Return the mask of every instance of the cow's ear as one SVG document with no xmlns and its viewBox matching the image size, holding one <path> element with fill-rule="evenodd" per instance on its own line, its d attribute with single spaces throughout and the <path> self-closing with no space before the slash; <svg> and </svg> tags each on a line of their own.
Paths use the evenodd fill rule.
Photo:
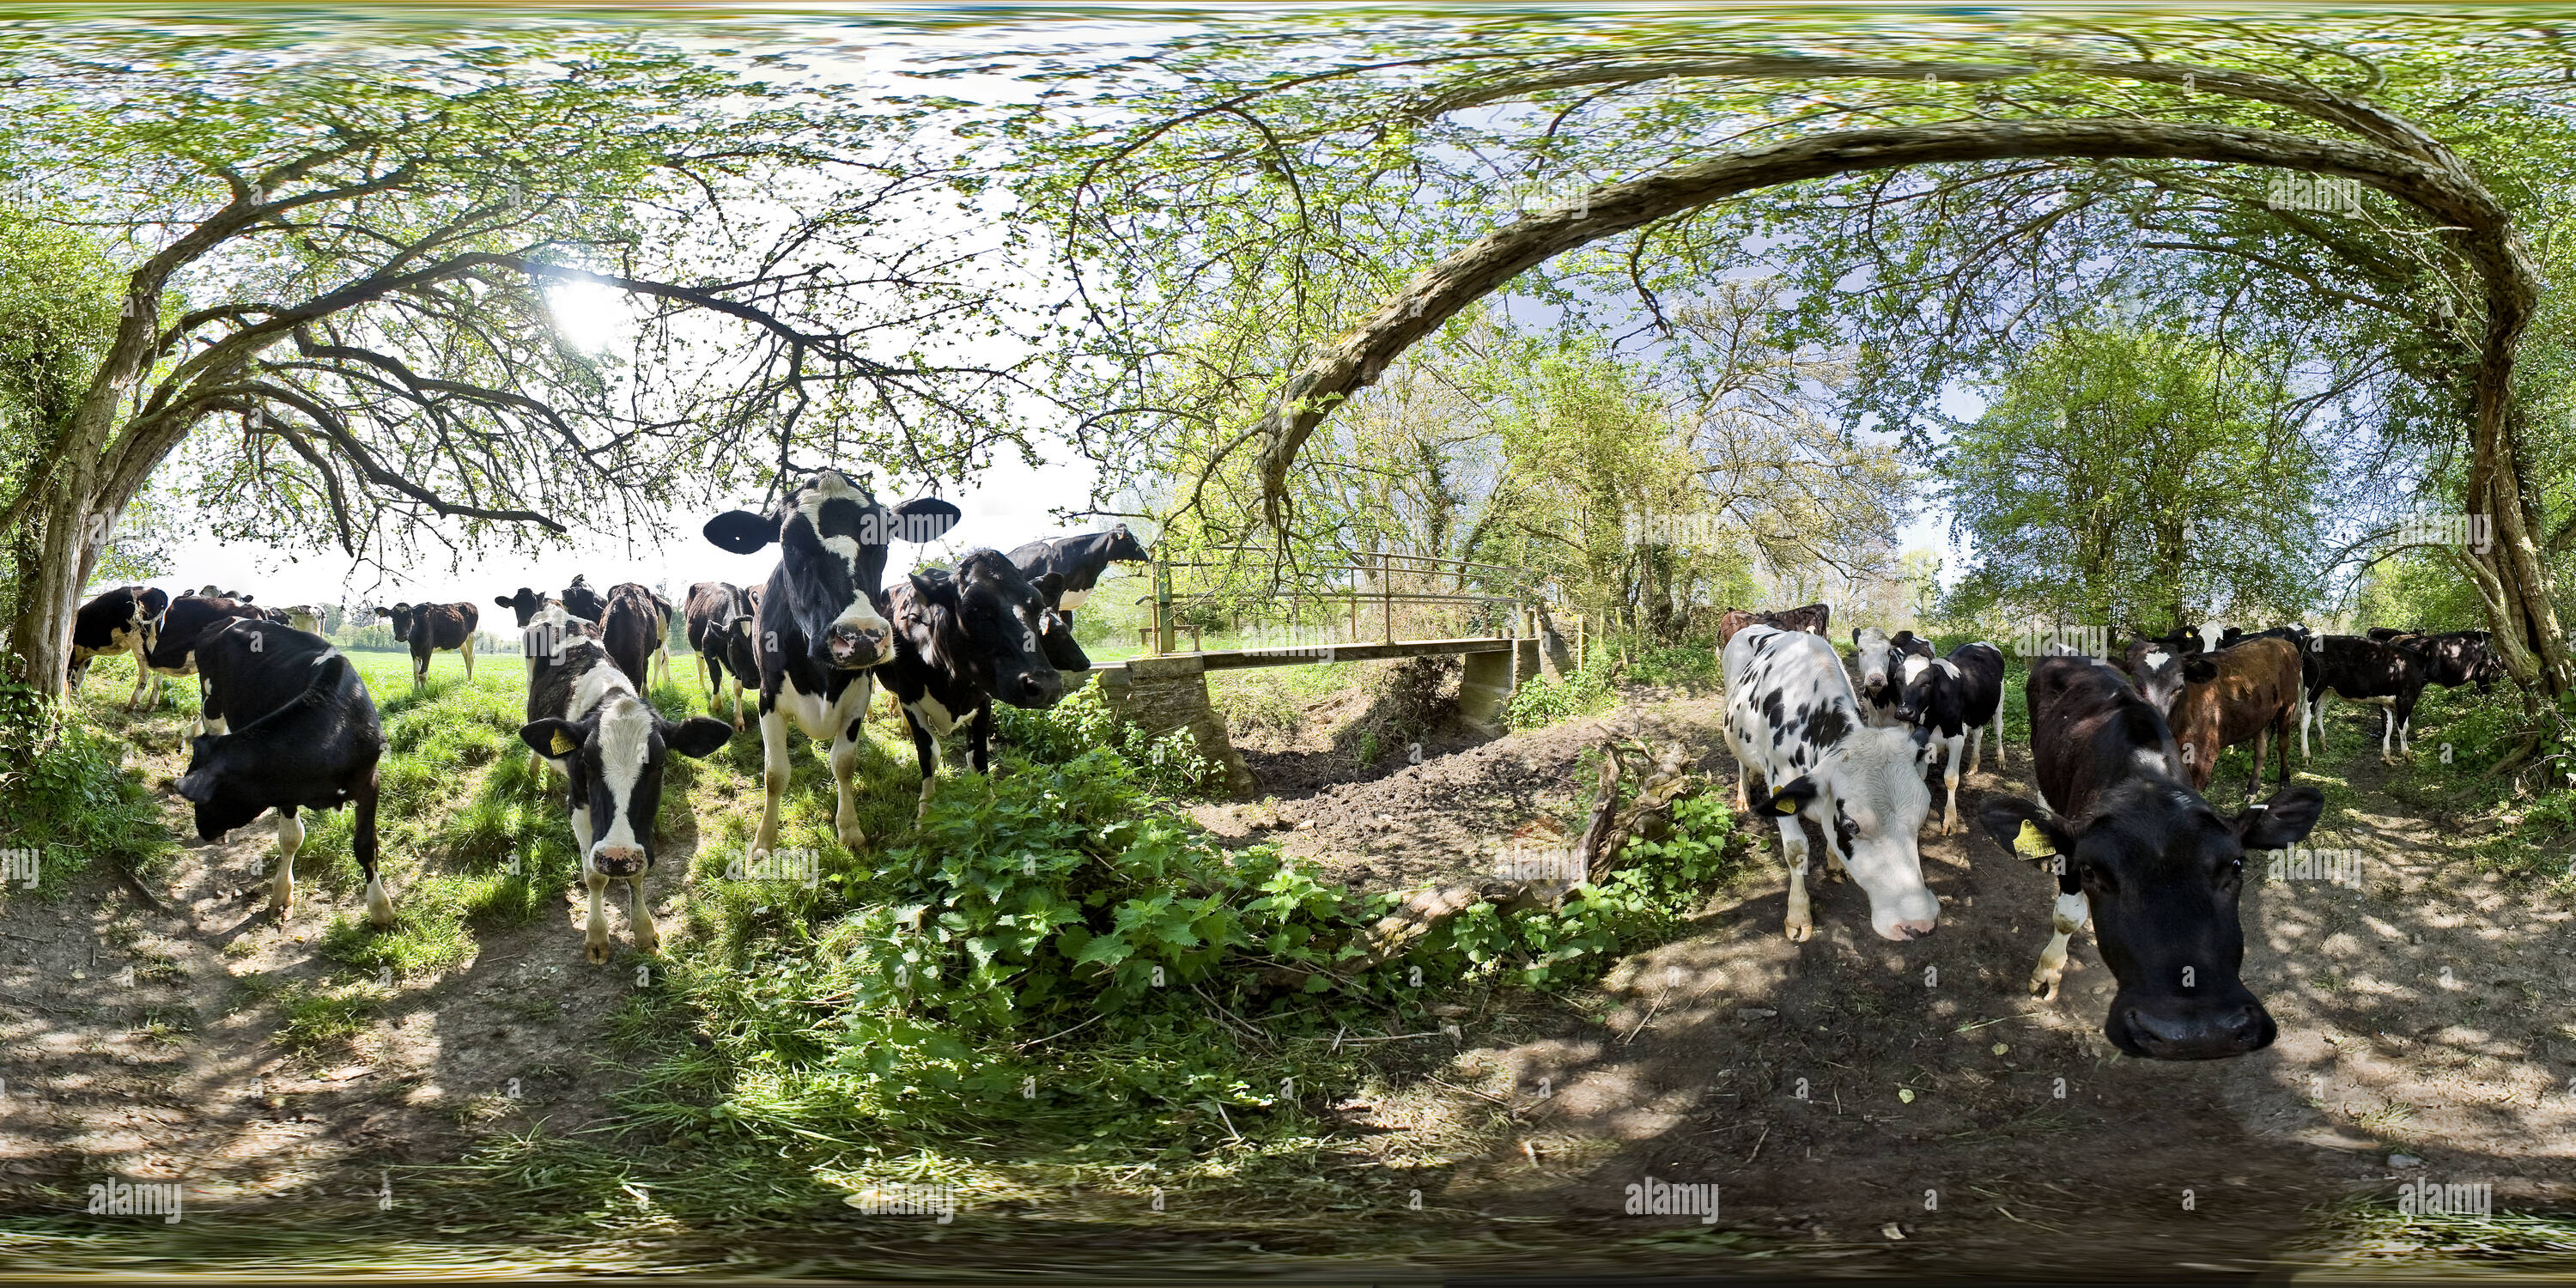
<svg viewBox="0 0 2576 1288">
<path fill-rule="evenodd" d="M 2247 850 L 2277 850 L 2291 847 L 2308 836 L 2321 814 L 2324 798 L 2320 790 L 2309 787 L 2292 787 L 2279 792 L 2267 802 L 2250 806 L 2230 823 L 2241 844 Z"/>
<path fill-rule="evenodd" d="M 570 755 L 583 744 L 586 735 L 582 727 L 558 718 L 544 718 L 525 724 L 520 731 L 521 739 L 540 755 L 555 757 Z"/>
<path fill-rule="evenodd" d="M 2032 802 L 2017 797 L 1991 797 L 1979 810 L 1979 823 L 2007 854 L 2034 862 L 2045 862 L 2053 855 L 2071 855 L 2075 848 L 2075 837 L 2058 818 Z"/>
<path fill-rule="evenodd" d="M 2196 684 L 2207 683 L 2216 678 L 2220 671 L 2215 663 L 2209 660 L 2207 654 L 2197 654 L 2189 657 L 2183 663 L 2182 675 L 2186 682 Z"/>
<path fill-rule="evenodd" d="M 496 605 L 505 608 L 515 608 L 516 602 L 513 597 L 505 596 L 496 596 L 494 601 Z"/>
<path fill-rule="evenodd" d="M 893 512 L 898 522 L 891 526 L 895 538 L 916 543 L 925 543 L 939 539 L 962 520 L 962 510 L 947 501 L 933 497 L 914 499 L 896 507 Z"/>
<path fill-rule="evenodd" d="M 702 527 L 702 533 L 710 543 L 733 553 L 752 554 L 759 552 L 777 539 L 780 525 L 776 518 L 746 510 L 736 510 L 714 516 Z M 577 575 L 573 584 L 583 584 Z"/>
<path fill-rule="evenodd" d="M 670 750 L 692 758 L 702 758 L 722 748 L 735 731 L 727 721 L 701 716 L 664 729 L 665 746 Z"/>
<path fill-rule="evenodd" d="M 1794 815 L 1818 795 L 1818 786 L 1811 777 L 1803 775 L 1751 802 L 1753 813 L 1771 815 Z"/>
</svg>

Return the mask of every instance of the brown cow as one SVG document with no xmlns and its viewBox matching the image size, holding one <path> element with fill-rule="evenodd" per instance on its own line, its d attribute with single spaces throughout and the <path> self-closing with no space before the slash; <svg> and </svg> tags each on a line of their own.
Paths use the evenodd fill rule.
<svg viewBox="0 0 2576 1288">
<path fill-rule="evenodd" d="M 2141 696 L 2164 713 L 2182 759 L 2180 773 L 2195 791 L 2205 791 L 2221 751 L 2250 740 L 2254 745 L 2252 776 L 2247 791 L 2249 801 L 2259 790 L 2267 744 L 2278 758 L 2279 781 L 2286 786 L 2290 778 L 2289 738 L 2302 717 L 2301 659 L 2297 648 L 2284 638 L 2252 638 L 2217 652 L 2186 656 L 2176 654 L 2159 641 L 2141 641 L 2130 648 L 2127 667 Z"/>
<path fill-rule="evenodd" d="M 1766 625 L 1781 629 L 1825 635 L 1829 630 L 1830 606 L 1822 602 L 1792 609 L 1766 613 L 1737 609 L 1728 609 L 1719 622 L 1717 647 L 1722 656 L 1725 646 L 1735 633 L 1751 625 Z"/>
</svg>

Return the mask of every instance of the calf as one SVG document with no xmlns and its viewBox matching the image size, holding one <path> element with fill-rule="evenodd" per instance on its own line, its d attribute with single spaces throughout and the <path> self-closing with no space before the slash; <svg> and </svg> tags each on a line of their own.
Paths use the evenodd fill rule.
<svg viewBox="0 0 2576 1288">
<path fill-rule="evenodd" d="M 2036 659 L 2026 686 L 2032 729 L 2034 770 L 2046 807 L 2015 797 L 1990 797 L 1980 810 L 1980 824 L 2009 853 L 2047 864 L 2060 880 L 2050 939 L 2030 979 L 2031 992 L 2055 1000 L 2071 936 L 2091 919 L 2102 957 L 2119 984 L 2102 1031 L 2117 1048 L 2135 1057 L 2173 1060 L 2230 1057 L 2264 1048 L 2276 1037 L 2276 1024 L 2239 976 L 2244 946 L 2238 904 L 2248 849 L 2284 849 L 2307 837 L 2322 810 L 2323 796 L 2314 788 L 2289 788 L 2231 818 L 2221 818 L 2179 775 L 2178 747 L 2162 716 L 2108 663 L 2072 656 Z"/>
<path fill-rule="evenodd" d="M 1929 809 L 1929 793 L 1921 774 L 1924 744 L 1916 731 L 1865 726 L 1852 687 L 1833 646 L 1820 635 L 1756 625 L 1737 633 L 1725 647 L 1726 732 L 1730 748 L 1747 777 L 1758 771 L 1769 791 L 1757 802 L 1738 791 L 1745 808 L 1775 816 L 1790 880 L 1785 932 L 1792 942 L 1803 942 L 1814 933 L 1805 883 L 1808 843 L 1799 816 L 1815 819 L 1825 834 L 1829 863 L 1846 868 L 1868 897 L 1872 927 L 1882 937 L 1900 941 L 1931 933 L 1939 904 L 1923 879 L 1916 837 Z"/>
<path fill-rule="evenodd" d="M 387 743 L 366 686 L 346 658 L 318 636 L 255 619 L 228 619 L 195 646 L 205 694 L 207 732 L 194 739 L 189 767 L 176 788 L 192 804 L 199 837 L 215 842 L 271 807 L 277 810 L 278 865 L 272 884 L 272 901 L 282 921 L 293 903 L 292 861 L 305 833 L 296 811 L 356 805 L 352 849 L 364 877 L 364 904 L 371 924 L 390 927 L 396 918 L 379 873 L 376 827 L 378 763 Z"/>
<path fill-rule="evenodd" d="M 1719 647 L 1722 651 L 1737 632 L 1754 625 L 1763 625 L 1785 630 L 1802 631 L 1824 636 L 1829 629 L 1830 609 L 1828 604 L 1816 603 L 1793 609 L 1767 613 L 1736 609 L 1729 609 L 1721 616 L 1718 629 Z"/>
<path fill-rule="evenodd" d="M 693 584 L 686 602 L 685 633 L 701 664 L 702 678 L 709 686 L 709 711 L 713 712 L 728 674 L 733 681 L 734 728 L 742 728 L 742 695 L 747 684 L 756 692 L 759 685 L 758 661 L 752 633 L 755 601 L 740 588 L 726 582 L 702 582 Z"/>
<path fill-rule="evenodd" d="M 193 676 L 197 674 L 196 650 L 199 644 L 232 621 L 240 619 L 264 620 L 248 603 L 232 599 L 182 596 L 172 601 L 147 647 L 146 660 L 156 674 L 156 689 L 151 701 L 158 701 L 157 685 L 159 676 Z M 205 728 L 201 702 L 197 731 Z"/>
<path fill-rule="evenodd" d="M 2293 725 L 2304 721 L 2301 660 L 2294 644 L 2282 637 L 2252 637 L 2213 653 L 2182 657 L 2153 645 L 2134 651 L 2127 670 L 2138 693 L 2164 716 L 2180 749 L 2182 773 L 2195 792 L 2206 792 L 2219 755 L 2228 747 L 2250 741 L 2254 744 L 2253 771 L 2245 796 L 2249 802 L 2258 791 L 2267 745 L 2277 751 L 2280 785 L 2287 787 L 2290 777 L 2288 742 Z"/>
<path fill-rule="evenodd" d="M 1067 624 L 1046 604 L 1062 587 L 1055 572 L 1028 578 L 1014 561 L 988 549 L 970 552 L 952 573 L 916 574 L 887 593 L 887 616 L 895 628 L 895 657 L 879 673 L 904 713 L 923 776 L 917 817 L 927 811 L 939 757 L 937 741 L 962 720 L 968 725 L 970 762 L 977 773 L 987 772 L 994 699 L 1025 710 L 1051 707 L 1064 693 L 1060 670 L 1087 670 L 1090 666 Z"/>
<path fill-rule="evenodd" d="M 662 655 L 669 620 L 657 598 L 642 584 L 627 582 L 610 587 L 599 623 L 599 636 L 609 655 L 640 690 L 650 687 L 653 661 Z"/>
<path fill-rule="evenodd" d="M 1946 658 L 1906 657 L 1900 670 L 1902 691 L 1894 712 L 1902 723 L 1929 731 L 1932 751 L 1945 755 L 1946 806 L 1941 831 L 1946 834 L 1968 830 L 1956 817 L 1956 793 L 1962 773 L 1961 748 L 1966 745 L 1965 769 L 1974 770 L 1981 756 L 1985 727 L 1993 726 L 1997 745 L 1996 767 L 2005 763 L 2000 711 L 2004 658 L 1994 645 L 1977 642 L 1960 645 Z"/>
<path fill-rule="evenodd" d="M 572 634 L 553 650 L 546 673 L 530 685 L 522 737 L 532 751 L 564 775 L 568 788 L 568 811 L 588 898 L 584 955 L 593 966 L 607 963 L 611 950 L 602 896 L 611 879 L 628 883 L 630 931 L 639 952 L 658 952 L 658 931 L 641 891 L 650 868 L 666 752 L 702 759 L 722 747 L 734 731 L 721 720 L 698 716 L 673 725 L 652 707 L 600 640 Z"/>
<path fill-rule="evenodd" d="M 1110 562 L 1146 562 L 1152 557 L 1149 549 L 1134 538 L 1123 522 L 1104 532 L 1034 541 L 1012 549 L 1007 558 L 1032 584 L 1050 573 L 1058 579 L 1059 589 L 1048 595 L 1046 608 L 1060 612 L 1064 622 L 1071 623 L 1074 610 L 1083 604 Z"/>
<path fill-rule="evenodd" d="M 466 681 L 472 682 L 475 632 L 479 621 L 479 608 L 467 601 L 444 604 L 397 604 L 378 613 L 391 619 L 396 640 L 409 643 L 416 691 L 426 686 L 426 676 L 433 652 L 452 649 L 461 651 Z"/>
<path fill-rule="evenodd" d="M 838 839 L 854 853 L 864 845 L 851 782 L 875 668 L 894 658 L 893 632 L 878 610 L 876 596 L 892 541 L 934 541 L 963 517 L 954 505 L 930 497 L 888 509 L 864 485 L 839 470 L 821 470 L 794 484 L 767 514 L 739 510 L 716 516 L 704 526 L 709 542 L 737 554 L 753 554 L 777 542 L 781 555 L 758 600 L 754 627 L 761 681 L 759 710 L 764 749 L 765 810 L 753 847 L 756 857 L 775 849 L 780 798 L 790 778 L 790 720 L 810 737 L 831 739 L 830 765 L 838 799 L 835 821 Z"/>
<path fill-rule="evenodd" d="M 135 584 L 106 591 L 83 605 L 75 616 L 67 679 L 71 692 L 78 694 L 92 659 L 103 654 L 125 653 L 132 655 L 136 673 L 136 685 L 125 708 L 130 712 L 142 708 L 148 691 L 157 703 L 157 684 L 147 656 L 171 600 L 165 591 Z"/>
</svg>

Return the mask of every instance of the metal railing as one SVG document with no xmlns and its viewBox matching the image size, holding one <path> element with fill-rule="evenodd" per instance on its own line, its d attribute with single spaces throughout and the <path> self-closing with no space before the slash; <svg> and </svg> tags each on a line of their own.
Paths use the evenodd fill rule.
<svg viewBox="0 0 2576 1288">
<path fill-rule="evenodd" d="M 1202 553 L 1269 557 L 1258 566 L 1244 559 L 1153 559 L 1150 566 L 1150 593 L 1135 601 L 1149 605 L 1149 625 L 1139 628 L 1142 645 L 1154 654 L 1176 652 L 1177 634 L 1188 631 L 1196 652 L 1201 627 L 1178 620 L 1184 609 L 1217 604 L 1238 615 L 1256 594 L 1264 617 L 1283 610 L 1292 621 L 1304 615 L 1299 609 L 1330 607 L 1333 612 L 1325 627 L 1343 625 L 1348 643 L 1361 640 L 1363 614 L 1372 619 L 1380 643 L 1397 643 L 1397 609 L 1469 610 L 1454 615 L 1470 623 L 1461 630 L 1481 631 L 1490 620 L 1497 637 L 1517 639 L 1535 635 L 1534 606 L 1542 599 L 1536 577 L 1527 569 L 1463 559 L 1391 552 L 1351 552 L 1347 559 L 1279 567 L 1268 547 L 1231 546 L 1210 548 Z M 1179 592 L 1173 587 L 1175 570 L 1216 569 L 1227 574 L 1214 589 Z M 1249 571 L 1267 578 L 1264 584 L 1229 587 L 1232 575 Z"/>
</svg>

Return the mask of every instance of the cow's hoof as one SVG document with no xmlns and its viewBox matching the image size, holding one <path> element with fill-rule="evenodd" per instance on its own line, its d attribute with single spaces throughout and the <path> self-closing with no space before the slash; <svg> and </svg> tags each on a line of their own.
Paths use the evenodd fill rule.
<svg viewBox="0 0 2576 1288">
<path fill-rule="evenodd" d="M 607 965 L 612 955 L 611 944 L 605 939 L 586 942 L 585 955 L 587 962 L 595 967 Z"/>
<path fill-rule="evenodd" d="M 396 924 L 397 918 L 389 898 L 379 880 L 370 882 L 366 891 L 365 899 L 368 918 L 371 924 L 379 928 L 390 928 Z"/>
<path fill-rule="evenodd" d="M 2028 983 L 2028 991 L 2034 996 L 2045 1002 L 2054 1002 L 2058 997 L 2061 978 L 2060 973 L 2042 969 L 2034 972 Z"/>
<path fill-rule="evenodd" d="M 852 854 L 860 853 L 867 844 L 867 837 L 863 830 L 853 825 L 839 828 L 837 834 L 841 845 Z"/>
<path fill-rule="evenodd" d="M 1785 923 L 1784 932 L 1787 938 L 1794 943 L 1805 943 L 1812 937 L 1814 930 L 1811 920 L 1792 920 Z"/>
</svg>

